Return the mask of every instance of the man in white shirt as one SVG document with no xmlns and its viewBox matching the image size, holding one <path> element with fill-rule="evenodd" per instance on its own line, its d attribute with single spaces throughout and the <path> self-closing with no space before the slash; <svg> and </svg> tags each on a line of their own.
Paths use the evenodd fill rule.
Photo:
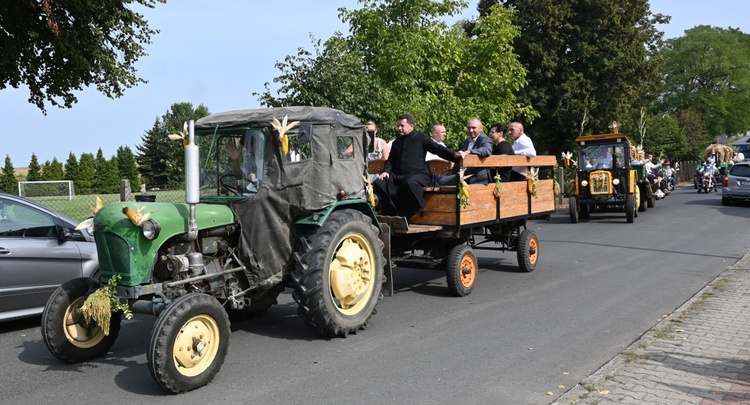
<svg viewBox="0 0 750 405">
<path fill-rule="evenodd" d="M 523 125 L 519 122 L 511 122 L 508 127 L 508 133 L 513 140 L 512 148 L 513 148 L 515 155 L 520 155 L 532 157 L 536 157 L 536 151 L 532 141 L 524 132 Z M 511 176 L 511 181 L 522 181 L 526 178 L 521 174 L 526 171 L 526 167 L 513 166 Z"/>
<path fill-rule="evenodd" d="M 437 124 L 432 127 L 431 139 L 435 142 L 445 147 L 444 141 L 446 137 L 446 130 L 444 126 L 440 124 Z M 444 160 L 437 155 L 429 152 L 428 152 L 425 158 L 425 161 L 436 160 Z"/>
</svg>

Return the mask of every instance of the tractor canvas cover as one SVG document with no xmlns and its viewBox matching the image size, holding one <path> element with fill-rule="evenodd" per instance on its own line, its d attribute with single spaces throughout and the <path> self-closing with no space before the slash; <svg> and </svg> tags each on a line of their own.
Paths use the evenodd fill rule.
<svg viewBox="0 0 750 405">
<path fill-rule="evenodd" d="M 280 283 L 285 268 L 294 267 L 292 225 L 298 220 L 314 212 L 330 206 L 340 199 L 365 198 L 366 153 L 365 148 L 369 140 L 362 124 L 358 118 L 338 110 L 324 107 L 280 107 L 262 109 L 240 110 L 214 114 L 198 120 L 195 125 L 196 131 L 241 127 L 263 128 L 266 138 L 263 180 L 256 192 L 231 204 L 241 226 L 241 258 L 245 264 L 247 277 L 262 288 L 269 288 Z M 300 123 L 287 131 L 290 140 L 288 153 L 283 153 L 280 135 L 272 124 L 274 118 L 279 122 Z"/>
</svg>

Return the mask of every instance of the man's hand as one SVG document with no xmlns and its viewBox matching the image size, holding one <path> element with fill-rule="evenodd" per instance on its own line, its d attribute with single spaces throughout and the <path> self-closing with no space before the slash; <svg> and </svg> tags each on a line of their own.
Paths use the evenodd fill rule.
<svg viewBox="0 0 750 405">
<path fill-rule="evenodd" d="M 239 139 L 234 138 L 230 138 L 228 141 L 227 146 L 227 152 L 229 156 L 232 161 L 235 161 L 240 157 L 241 153 L 241 149 L 239 145 Z"/>
<path fill-rule="evenodd" d="M 389 178 L 389 174 L 388 172 L 385 172 L 381 173 L 378 177 L 378 179 L 382 180 L 388 178 Z"/>
<path fill-rule="evenodd" d="M 455 155 L 456 158 L 462 158 L 462 160 L 466 156 L 472 153 L 470 152 L 472 151 L 457 151 Z"/>
</svg>

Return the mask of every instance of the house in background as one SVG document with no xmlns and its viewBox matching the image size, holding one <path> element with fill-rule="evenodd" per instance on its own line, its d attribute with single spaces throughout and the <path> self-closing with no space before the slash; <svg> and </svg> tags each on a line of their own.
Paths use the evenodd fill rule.
<svg viewBox="0 0 750 405">
<path fill-rule="evenodd" d="M 746 157 L 750 157 L 750 131 L 742 137 L 736 141 L 731 144 L 736 152 L 740 152 Z"/>
</svg>

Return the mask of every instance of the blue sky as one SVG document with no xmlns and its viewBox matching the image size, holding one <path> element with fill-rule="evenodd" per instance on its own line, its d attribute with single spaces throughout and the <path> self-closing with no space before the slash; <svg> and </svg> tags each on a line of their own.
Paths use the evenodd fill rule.
<svg viewBox="0 0 750 405">
<path fill-rule="evenodd" d="M 264 82 L 269 82 L 280 73 L 273 65 L 288 55 L 296 53 L 298 46 L 312 50 L 310 35 L 325 40 L 337 31 L 346 31 L 347 27 L 338 20 L 338 7 L 355 9 L 359 6 L 357 0 L 304 0 L 248 1 L 214 0 L 209 8 L 203 0 L 168 0 L 168 4 L 160 4 L 154 9 L 141 9 L 153 28 L 160 30 L 148 47 L 148 55 L 136 65 L 139 75 L 150 82 L 130 89 L 120 99 L 110 100 L 93 89 L 86 89 L 76 94 L 79 100 L 70 110 L 48 106 L 46 116 L 28 101 L 27 88 L 0 90 L 0 109 L 6 128 L 0 142 L 0 159 L 9 155 L 15 168 L 26 167 L 34 152 L 40 163 L 56 158 L 64 163 L 72 151 L 79 159 L 81 153 L 96 153 L 100 147 L 107 158 L 115 154 L 119 146 L 127 145 L 134 151 L 146 130 L 176 102 L 191 102 L 195 106 L 202 103 L 212 112 L 261 107 L 252 92 L 262 92 Z M 750 32 L 746 18 L 750 13 L 750 3 L 746 0 L 650 0 L 652 12 L 672 15 L 670 25 L 659 27 L 668 38 L 682 36 L 685 30 L 698 25 L 739 28 L 746 33 Z M 464 19 L 476 16 L 476 1 L 472 0 L 463 15 Z"/>
</svg>

